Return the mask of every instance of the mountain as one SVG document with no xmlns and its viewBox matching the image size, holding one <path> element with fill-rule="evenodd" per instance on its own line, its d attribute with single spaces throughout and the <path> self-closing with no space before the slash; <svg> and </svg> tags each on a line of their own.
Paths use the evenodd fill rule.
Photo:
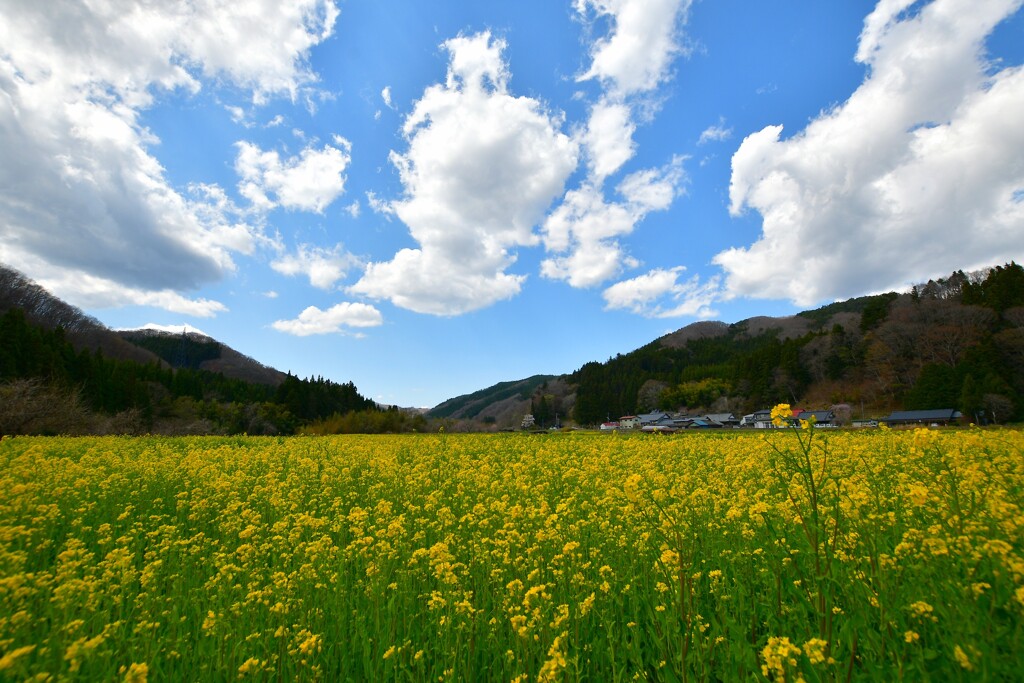
<svg viewBox="0 0 1024 683">
<path fill-rule="evenodd" d="M 746 413 L 783 402 L 810 408 L 846 404 L 862 415 L 883 415 L 894 409 L 956 408 L 982 422 L 1024 418 L 1024 268 L 1012 263 L 969 274 L 961 272 L 916 286 L 908 293 L 893 292 L 849 299 L 787 317 L 755 317 L 732 324 L 714 321 L 696 322 L 604 363 L 592 362 L 567 375 L 507 382 L 441 403 L 432 413 L 478 419 L 495 414 L 537 412 L 557 405 L 565 418 L 563 397 L 571 397 L 571 416 L 580 425 L 594 425 L 607 419 L 654 409 Z"/>
<path fill-rule="evenodd" d="M 21 308 L 29 322 L 50 330 L 61 327 L 68 341 L 78 350 L 101 351 L 106 358 L 141 363 L 160 363 L 173 368 L 199 369 L 222 374 L 227 378 L 277 387 L 284 381 L 286 374 L 257 361 L 212 338 L 196 333 L 181 335 L 150 329 L 115 331 L 108 329 L 97 320 L 55 296 L 16 270 L 0 265 L 0 314 L 12 308 Z"/>
<path fill-rule="evenodd" d="M 217 433 L 290 434 L 299 429 L 314 428 L 324 431 L 334 424 L 348 431 L 395 431 L 427 428 L 423 421 L 403 420 L 397 411 L 381 411 L 372 400 L 360 395 L 354 385 L 316 378 L 300 379 L 265 366 L 208 337 L 197 334 L 176 335 L 147 329 L 115 333 L 14 270 L 0 266 L 0 434 L 83 433 L 129 433 L 196 434 Z M 357 418 L 340 420 L 358 412 Z"/>
<path fill-rule="evenodd" d="M 174 368 L 184 367 L 222 374 L 226 377 L 247 382 L 277 386 L 283 383 L 287 375 L 279 370 L 266 366 L 220 342 L 207 336 L 193 332 L 178 334 L 150 329 L 117 331 L 120 337 L 130 343 L 151 352 Z"/>
<path fill-rule="evenodd" d="M 758 316 L 732 324 L 707 321 L 694 323 L 603 363 L 592 362 L 565 376 L 537 375 L 450 399 L 429 411 L 428 418 L 465 421 L 463 427 L 495 429 L 518 426 L 527 412 L 544 428 L 568 422 L 591 426 L 618 416 L 656 409 L 744 413 L 783 402 L 814 409 L 843 403 L 858 408 L 862 416 L 880 415 L 894 409 L 956 408 L 980 423 L 1024 419 L 1024 267 L 1011 263 L 971 274 L 960 273 L 916 286 L 909 292 L 860 297 L 782 318 Z M 425 430 L 431 426 L 396 409 L 384 411 L 360 394 L 352 383 L 339 384 L 320 378 L 302 380 L 269 368 L 206 336 L 141 330 L 114 332 L 13 270 L 0 266 L 0 433 L 84 433 L 138 431 L 166 433 L 268 433 Z"/>
<path fill-rule="evenodd" d="M 431 409 L 427 413 L 428 417 L 460 419 L 495 418 L 511 409 L 518 409 L 524 406 L 529 407 L 530 399 L 536 389 L 546 382 L 556 379 L 554 375 L 535 375 L 524 379 L 502 382 L 469 394 L 449 399 Z"/>
<path fill-rule="evenodd" d="M 16 270 L 0 264 L 0 314 L 14 308 L 21 309 L 29 322 L 49 330 L 62 328 L 65 336 L 77 350 L 101 351 L 106 358 L 131 361 L 144 364 L 159 361 L 157 355 L 126 340 L 77 308 L 56 297 L 39 285 Z"/>
</svg>

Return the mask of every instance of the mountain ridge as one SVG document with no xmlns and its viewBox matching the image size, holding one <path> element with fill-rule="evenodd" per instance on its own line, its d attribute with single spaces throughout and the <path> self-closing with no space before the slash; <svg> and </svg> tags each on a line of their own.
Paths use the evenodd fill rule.
<svg viewBox="0 0 1024 683">
<path fill-rule="evenodd" d="M 0 264 L 0 314 L 14 307 L 24 311 L 28 320 L 50 330 L 62 327 L 66 337 L 77 350 L 101 351 L 107 358 L 132 361 L 143 364 L 157 363 L 170 368 L 188 367 L 222 374 L 227 378 L 279 387 L 287 375 L 279 370 L 263 364 L 216 339 L 196 332 L 189 332 L 183 335 L 147 328 L 127 330 L 112 330 L 78 308 L 64 301 L 15 269 Z M 197 346 L 217 345 L 216 353 L 196 364 L 176 363 L 175 355 L 184 352 L 186 358 Z"/>
<path fill-rule="evenodd" d="M 802 403 L 808 408 L 843 402 L 860 404 L 861 411 L 960 406 L 965 414 L 1020 419 L 1024 410 L 1024 269 L 1015 262 L 967 275 L 960 271 L 901 293 L 894 292 L 854 298 L 783 317 L 756 316 L 733 323 L 699 320 L 603 363 L 592 361 L 563 376 L 540 374 L 501 383 L 448 399 L 425 413 L 435 419 L 467 421 L 467 428 L 497 429 L 517 426 L 526 412 L 533 413 L 541 425 L 560 425 L 570 417 L 578 424 L 593 425 L 613 417 L 656 409 L 744 412 L 781 402 Z M 14 270 L 0 265 L 0 313 L 18 307 L 31 322 L 62 335 L 78 350 L 101 353 L 103 357 L 158 367 L 208 371 L 232 380 L 261 385 L 289 399 L 293 414 L 307 421 L 325 418 L 311 392 L 341 392 L 340 406 L 365 402 L 351 384 L 334 386 L 320 379 L 300 382 L 205 335 L 145 329 L 113 331 Z"/>
<path fill-rule="evenodd" d="M 602 363 L 592 360 L 573 372 L 545 379 L 545 386 L 566 387 L 550 391 L 537 385 L 529 399 L 522 395 L 516 406 L 523 413 L 570 408 L 577 424 L 590 425 L 626 414 L 661 409 L 744 413 L 783 402 L 820 407 L 856 403 L 862 416 L 902 408 L 956 407 L 985 421 L 1002 415 L 1020 419 L 1024 410 L 1024 269 L 1013 262 L 969 274 L 958 271 L 947 277 L 914 286 L 908 293 L 892 292 L 853 298 L 782 317 L 755 316 L 732 324 L 719 321 L 697 321 Z M 497 384 L 438 404 L 473 406 L 463 414 L 468 419 L 504 408 L 510 386 L 528 389 L 530 378 Z"/>
</svg>

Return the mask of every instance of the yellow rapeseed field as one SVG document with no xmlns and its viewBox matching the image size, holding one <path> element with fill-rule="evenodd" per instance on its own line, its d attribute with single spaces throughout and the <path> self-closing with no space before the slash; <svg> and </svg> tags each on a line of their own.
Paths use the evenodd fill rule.
<svg viewBox="0 0 1024 683">
<path fill-rule="evenodd" d="M 359 436 L 275 438 L 11 438 L 0 441 L 0 680 L 224 681 L 237 679 L 350 681 L 891 680 L 1020 679 L 1024 658 L 1024 435 L 1017 431 L 830 431 L 805 429 L 665 436 L 612 434 Z"/>
</svg>

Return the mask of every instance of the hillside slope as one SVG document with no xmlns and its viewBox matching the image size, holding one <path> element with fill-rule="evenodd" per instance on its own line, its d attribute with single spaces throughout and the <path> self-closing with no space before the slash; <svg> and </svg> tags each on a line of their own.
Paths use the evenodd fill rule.
<svg viewBox="0 0 1024 683">
<path fill-rule="evenodd" d="M 501 384 L 447 401 L 430 412 L 437 415 L 470 418 L 515 410 L 521 413 L 557 406 L 556 410 L 572 405 L 572 417 L 580 425 L 594 425 L 612 417 L 659 409 L 695 412 L 732 412 L 742 414 L 783 402 L 814 409 L 849 403 L 855 417 L 883 415 L 894 409 L 956 408 L 982 422 L 1024 419 L 1024 269 L 1013 262 L 967 275 L 959 271 L 948 277 L 919 285 L 910 292 L 859 297 L 781 318 L 759 316 L 731 324 L 714 321 L 698 321 L 606 362 L 588 362 L 574 372 L 557 378 L 540 376 Z M 540 385 L 565 387 L 553 393 Z M 555 398 L 572 396 L 568 404 Z"/>
<path fill-rule="evenodd" d="M 286 374 L 263 364 L 214 339 L 193 332 L 183 336 L 150 329 L 119 331 L 110 330 L 97 320 L 57 297 L 16 270 L 0 264 L 0 314 L 14 308 L 21 308 L 29 322 L 49 330 L 63 328 L 66 339 L 79 351 L 102 352 L 106 358 L 146 364 L 159 363 L 167 367 L 197 369 L 223 374 L 227 378 L 277 387 L 284 381 Z"/>
<path fill-rule="evenodd" d="M 92 352 L 101 351 L 106 358 L 126 360 L 144 364 L 160 361 L 157 355 L 126 340 L 77 308 L 56 297 L 39 285 L 16 270 L 0 264 L 0 314 L 14 308 L 20 308 L 30 322 L 49 330 L 62 327 L 66 337 L 78 351 L 86 349 Z"/>
<path fill-rule="evenodd" d="M 156 355 L 173 367 L 184 367 L 220 373 L 229 378 L 255 383 L 278 386 L 286 379 L 286 374 L 274 368 L 265 365 L 212 338 L 195 332 L 175 334 L 159 330 L 139 329 L 135 330 L 122 330 L 117 333 L 121 338 Z"/>
<path fill-rule="evenodd" d="M 342 426 L 351 431 L 397 430 L 407 427 L 358 392 L 352 382 L 338 383 L 320 378 L 301 379 L 262 365 L 211 338 L 200 335 L 177 335 L 147 330 L 116 333 L 12 269 L 0 267 L 0 434 L 160 433 L 165 434 L 289 434 L 319 422 L 360 413 L 359 419 Z M 422 425 L 410 421 L 407 428 L 422 429 Z"/>
<path fill-rule="evenodd" d="M 524 379 L 501 382 L 481 390 L 449 399 L 429 410 L 427 416 L 438 418 L 472 419 L 489 415 L 493 416 L 521 403 L 528 406 L 531 397 L 535 390 L 543 384 L 557 378 L 552 375 L 535 375 Z"/>
</svg>

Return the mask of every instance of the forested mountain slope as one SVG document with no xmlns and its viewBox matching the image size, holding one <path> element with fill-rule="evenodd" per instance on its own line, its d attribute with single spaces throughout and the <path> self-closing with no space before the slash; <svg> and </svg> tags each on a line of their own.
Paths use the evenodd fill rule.
<svg viewBox="0 0 1024 683">
<path fill-rule="evenodd" d="M 11 269 L 0 267 L 0 434 L 144 432 L 165 433 L 291 433 L 308 424 L 356 411 L 381 412 L 373 401 L 361 395 L 351 382 L 338 383 L 318 378 L 300 379 L 263 366 L 208 337 L 136 331 L 119 335 Z M 375 424 L 376 420 L 362 420 L 360 425 Z"/>
<path fill-rule="evenodd" d="M 961 272 L 921 285 L 906 294 L 889 293 L 843 301 L 787 318 L 755 318 L 730 325 L 702 322 L 691 325 L 632 352 L 599 363 L 588 363 L 566 378 L 576 386 L 575 419 L 582 424 L 594 424 L 607 418 L 654 409 L 746 412 L 784 402 L 812 407 L 843 403 L 879 413 L 895 408 L 956 407 L 968 415 L 1001 421 L 1024 418 L 1024 270 L 1015 262 L 969 276 Z"/>
</svg>

